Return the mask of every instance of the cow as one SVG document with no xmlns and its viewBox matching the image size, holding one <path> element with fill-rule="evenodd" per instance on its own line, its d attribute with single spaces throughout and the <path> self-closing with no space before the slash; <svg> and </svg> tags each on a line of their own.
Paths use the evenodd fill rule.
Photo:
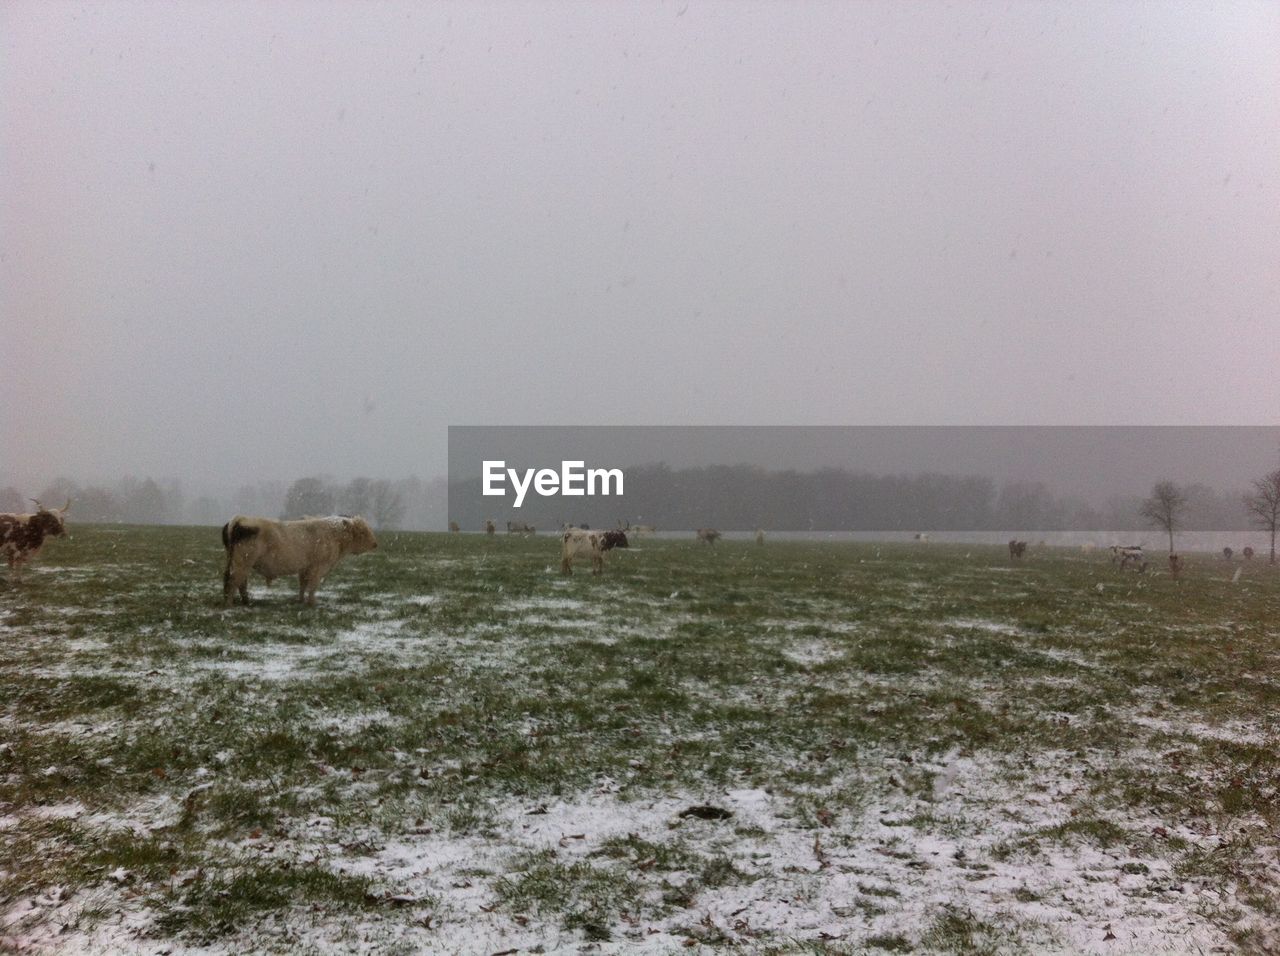
<svg viewBox="0 0 1280 956">
<path fill-rule="evenodd" d="M 1243 549 L 1242 554 L 1246 561 L 1252 560 L 1255 553 L 1252 547 L 1247 546 Z"/>
<path fill-rule="evenodd" d="M 930 541 L 930 537 L 928 533 L 915 533 L 913 536 L 913 540 L 923 543 L 927 543 Z"/>
<path fill-rule="evenodd" d="M 460 525 L 455 521 L 450 521 L 448 524 L 448 529 L 450 533 L 460 533 Z"/>
<path fill-rule="evenodd" d="M 33 513 L 0 513 L 0 552 L 7 560 L 12 578 L 21 580 L 22 564 L 37 555 L 47 537 L 65 536 L 65 519 L 71 503 L 70 498 L 61 509 L 46 509 L 37 499 L 31 499 L 38 509 Z"/>
<path fill-rule="evenodd" d="M 536 533 L 535 527 L 529 524 L 509 521 L 506 524 L 508 534 L 514 534 L 531 535 Z"/>
<path fill-rule="evenodd" d="M 486 534 L 490 536 L 494 535 L 496 531 L 496 524 L 490 519 L 486 519 L 484 529 Z"/>
<path fill-rule="evenodd" d="M 757 546 L 763 546 L 765 542 L 765 534 L 763 530 L 757 527 L 755 534 L 755 539 Z"/>
<path fill-rule="evenodd" d="M 629 544 L 627 533 L 621 530 L 612 530 L 603 532 L 602 545 L 602 549 L 607 551 L 616 548 L 629 548 Z"/>
<path fill-rule="evenodd" d="M 1024 556 L 1027 546 L 1027 541 L 1010 540 L 1008 544 L 1010 559 L 1020 559 Z"/>
<path fill-rule="evenodd" d="M 709 528 L 701 528 L 696 531 L 697 540 L 701 543 L 712 545 L 721 537 L 721 532 L 715 529 Z"/>
<path fill-rule="evenodd" d="M 1121 571 L 1131 564 L 1139 573 L 1145 571 L 1148 565 L 1143 550 L 1141 546 L 1120 546 L 1116 545 L 1111 547 L 1113 564 L 1117 562 Z"/>
<path fill-rule="evenodd" d="M 314 606 L 317 586 L 344 555 L 370 552 L 378 547 L 374 534 L 363 518 L 350 516 L 314 517 L 288 521 L 238 515 L 222 527 L 222 539 L 226 554 L 224 577 L 224 603 L 229 606 L 237 590 L 244 605 L 249 604 L 248 581 L 250 571 L 256 571 L 265 577 L 269 585 L 275 578 L 296 574 L 299 578 L 299 601 Z"/>
<path fill-rule="evenodd" d="M 1233 549 L 1229 547 L 1224 547 L 1222 551 L 1223 559 L 1228 562 L 1232 561 L 1234 553 Z"/>
<path fill-rule="evenodd" d="M 1168 557 L 1171 576 L 1175 579 L 1179 578 L 1183 565 L 1183 561 L 1180 555 L 1171 553 Z"/>
<path fill-rule="evenodd" d="M 638 525 L 632 526 L 628 523 L 627 527 L 624 530 L 631 535 L 637 537 L 655 534 L 656 528 L 651 525 Z"/>
<path fill-rule="evenodd" d="M 576 558 L 591 559 L 593 576 L 603 574 L 604 553 L 617 547 L 628 547 L 625 531 L 596 531 L 580 528 L 568 528 L 562 532 L 562 554 L 561 573 L 568 575 L 572 574 L 572 561 Z"/>
</svg>

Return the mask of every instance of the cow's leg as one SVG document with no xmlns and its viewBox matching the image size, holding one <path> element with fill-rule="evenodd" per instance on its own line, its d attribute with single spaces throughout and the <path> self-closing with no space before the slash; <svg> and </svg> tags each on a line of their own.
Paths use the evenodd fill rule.
<svg viewBox="0 0 1280 956">
<path fill-rule="evenodd" d="M 566 556 L 562 556 L 561 571 L 562 575 L 570 575 L 572 574 L 570 557 Z"/>
<path fill-rule="evenodd" d="M 315 597 L 318 586 L 329 570 L 329 566 L 316 566 L 302 570 L 299 577 L 300 585 L 300 599 L 303 603 L 313 606 L 315 602 Z"/>
<path fill-rule="evenodd" d="M 593 575 L 598 576 L 602 574 L 604 561 L 602 555 L 598 553 L 593 555 L 592 560 Z"/>
</svg>

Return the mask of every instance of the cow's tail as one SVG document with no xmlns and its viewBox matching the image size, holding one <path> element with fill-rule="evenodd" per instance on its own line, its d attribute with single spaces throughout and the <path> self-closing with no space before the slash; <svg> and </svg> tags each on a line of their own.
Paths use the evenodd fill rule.
<svg viewBox="0 0 1280 956">
<path fill-rule="evenodd" d="M 224 589 L 224 600 L 230 604 L 234 587 L 232 568 L 235 546 L 239 543 L 257 535 L 260 529 L 250 524 L 242 523 L 242 519 L 238 515 L 222 527 L 221 531 L 223 544 L 226 551 L 226 564 L 223 577 Z"/>
</svg>

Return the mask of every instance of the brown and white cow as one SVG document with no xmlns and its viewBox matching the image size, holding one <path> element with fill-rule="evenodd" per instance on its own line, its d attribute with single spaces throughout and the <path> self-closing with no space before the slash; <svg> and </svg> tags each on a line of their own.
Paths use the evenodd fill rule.
<svg viewBox="0 0 1280 956">
<path fill-rule="evenodd" d="M 507 530 L 507 534 L 520 534 L 526 536 L 536 534 L 536 528 L 528 523 L 508 521 L 506 524 Z"/>
<path fill-rule="evenodd" d="M 721 532 L 712 528 L 701 528 L 696 531 L 697 540 L 701 543 L 714 545 L 721 536 Z"/>
<path fill-rule="evenodd" d="M 587 559 L 591 561 L 593 575 L 599 575 L 603 573 L 604 555 L 609 549 L 629 547 L 626 535 L 623 531 L 598 531 L 579 528 L 568 528 L 562 532 L 562 556 L 561 573 L 572 574 L 572 563 L 575 558 Z"/>
<path fill-rule="evenodd" d="M 236 516 L 222 528 L 222 539 L 226 552 L 226 568 L 224 572 L 224 602 L 229 605 L 237 590 L 244 605 L 249 603 L 247 584 L 251 570 L 265 576 L 269 585 L 275 578 L 297 574 L 299 578 L 299 600 L 314 605 L 317 586 L 344 555 L 368 552 L 378 547 L 374 534 L 362 517 L 339 516 L 282 521 L 259 517 Z"/>
<path fill-rule="evenodd" d="M 11 574 L 19 581 L 23 563 L 36 556 L 42 547 L 46 538 L 65 535 L 65 519 L 71 503 L 69 499 L 62 509 L 47 509 L 36 500 L 31 499 L 37 506 L 36 513 L 0 513 L 0 552 L 7 560 Z"/>
<path fill-rule="evenodd" d="M 450 521 L 448 524 L 448 528 L 450 533 L 460 533 L 460 525 L 455 521 Z"/>
<path fill-rule="evenodd" d="M 1144 572 L 1148 566 L 1148 562 L 1145 558 L 1145 554 L 1141 546 L 1112 546 L 1112 562 L 1117 563 L 1120 570 L 1130 567 L 1139 572 Z"/>
</svg>

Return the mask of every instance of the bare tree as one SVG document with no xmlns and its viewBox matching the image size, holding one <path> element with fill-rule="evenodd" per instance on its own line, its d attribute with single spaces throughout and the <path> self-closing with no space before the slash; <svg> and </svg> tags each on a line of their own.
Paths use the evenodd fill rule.
<svg viewBox="0 0 1280 956">
<path fill-rule="evenodd" d="M 1244 498 L 1245 508 L 1253 522 L 1270 533 L 1270 564 L 1276 564 L 1276 543 L 1277 529 L 1280 524 L 1280 469 L 1278 469 L 1253 482 L 1254 492 Z"/>
<path fill-rule="evenodd" d="M 1174 553 L 1174 534 L 1180 525 L 1183 516 L 1187 508 L 1187 498 L 1175 483 L 1168 481 L 1159 481 L 1153 487 L 1151 496 L 1144 501 L 1140 509 L 1140 515 L 1151 524 L 1164 530 L 1169 535 L 1169 552 Z"/>
<path fill-rule="evenodd" d="M 319 477 L 305 477 L 297 480 L 291 485 L 286 493 L 283 518 L 290 519 L 329 514 L 333 513 L 334 494 L 326 481 Z"/>
<path fill-rule="evenodd" d="M 403 498 L 390 482 L 384 479 L 371 482 L 370 493 L 374 523 L 379 530 L 398 527 L 404 515 Z"/>
</svg>

